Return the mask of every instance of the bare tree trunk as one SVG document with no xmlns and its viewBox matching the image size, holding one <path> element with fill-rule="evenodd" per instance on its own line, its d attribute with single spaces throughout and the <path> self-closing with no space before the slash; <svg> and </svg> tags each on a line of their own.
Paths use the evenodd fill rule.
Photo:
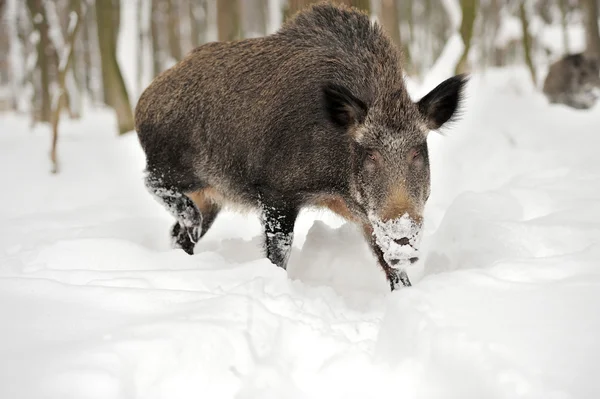
<svg viewBox="0 0 600 399">
<path fill-rule="evenodd" d="M 51 81 L 50 72 L 50 54 L 52 50 L 48 33 L 49 28 L 42 0 L 27 0 L 27 4 L 34 30 L 38 32 L 37 53 L 37 66 L 40 76 L 40 86 L 36 93 L 39 93 L 39 102 L 35 102 L 39 110 L 34 120 L 45 122 L 51 122 L 51 109 L 50 86 Z"/>
<path fill-rule="evenodd" d="M 180 26 L 181 22 L 179 16 L 179 7 L 178 0 L 167 0 L 167 28 L 169 49 L 171 57 L 176 61 L 182 60 L 181 36 L 180 31 Z"/>
<path fill-rule="evenodd" d="M 398 14 L 398 9 L 396 0 L 381 0 L 381 8 L 380 12 L 381 22 L 385 30 L 391 38 L 393 42 L 398 48 L 402 48 L 402 44 L 401 37 Z"/>
<path fill-rule="evenodd" d="M 110 8 L 111 0 L 96 0 L 96 11 L 98 38 L 102 63 L 103 77 L 107 78 L 106 86 L 110 89 L 108 93 L 111 107 L 116 111 L 119 135 L 134 129 L 134 123 L 132 110 L 125 84 L 118 65 L 115 45 L 117 41 L 113 36 L 115 32 L 113 28 L 113 13 Z"/>
<path fill-rule="evenodd" d="M 494 38 L 496 38 L 498 33 L 500 29 L 501 21 L 501 8 L 499 2 L 501 0 L 492 0 L 492 10 L 494 17 Z M 493 44 L 493 65 L 497 67 L 505 65 L 506 50 L 496 45 L 494 39 Z"/>
<path fill-rule="evenodd" d="M 0 23 L 0 85 L 4 85 L 8 84 L 9 78 L 9 64 L 8 60 L 10 48 L 10 36 L 8 27 L 8 23 Z M 6 13 L 6 0 L 0 0 L 0 20 L 5 22 L 7 17 Z M 4 99 L 0 99 L 1 102 Z"/>
<path fill-rule="evenodd" d="M 71 73 L 67 76 L 65 85 L 67 98 L 68 98 L 67 104 L 70 118 L 73 119 L 77 119 L 81 118 L 82 102 L 82 94 L 84 91 L 84 86 L 80 74 L 77 73 L 79 68 L 79 57 L 77 57 L 81 43 L 76 39 L 80 36 L 78 33 L 81 27 L 77 26 L 77 30 L 74 35 L 72 43 L 67 42 L 72 52 L 70 66 Z M 83 17 L 83 9 L 86 5 L 80 0 L 70 0 L 68 17 L 71 18 L 72 13 L 77 16 L 77 20 Z M 68 41 L 70 38 L 67 24 L 66 36 Z M 80 25 L 84 24 L 81 22 L 76 22 Z M 67 81 L 72 82 L 69 86 Z M 60 67 L 58 73 L 60 78 Z"/>
<path fill-rule="evenodd" d="M 598 2 L 595 0 L 583 0 L 585 19 L 586 41 L 586 53 L 593 56 L 600 57 L 600 36 L 598 22 L 599 13 L 598 6 Z"/>
<path fill-rule="evenodd" d="M 563 38 L 563 47 L 565 55 L 570 53 L 570 47 L 568 31 L 567 18 L 567 0 L 559 0 L 559 4 L 561 13 L 561 23 Z"/>
<path fill-rule="evenodd" d="M 218 38 L 219 41 L 232 41 L 240 38 L 240 9 L 238 0 L 219 0 L 217 3 Z"/>
<path fill-rule="evenodd" d="M 120 28 L 120 0 L 101 0 L 102 3 L 105 10 L 106 16 L 111 23 L 110 42 L 111 47 L 116 49 L 117 45 L 118 36 Z M 103 98 L 104 103 L 109 106 L 113 107 L 111 95 L 112 96 L 113 89 L 109 86 L 111 78 L 106 75 L 108 69 L 102 68 L 102 76 Z M 98 5 L 96 8 L 96 14 L 98 14 Z M 130 1 L 132 0 L 125 0 Z"/>
<path fill-rule="evenodd" d="M 92 85 L 92 70 L 93 66 L 92 57 L 92 53 L 94 46 L 92 45 L 92 41 L 94 36 L 91 30 L 92 23 L 95 19 L 93 13 L 93 8 L 88 11 L 86 18 L 85 25 L 82 31 L 82 38 L 83 44 L 82 49 L 85 75 L 84 76 L 84 82 L 85 88 L 91 96 L 93 100 L 96 100 L 95 91 Z"/>
<path fill-rule="evenodd" d="M 152 74 L 155 78 L 163 69 L 163 63 L 162 48 L 160 39 L 161 35 L 161 26 L 162 14 L 160 4 L 162 0 L 152 0 L 151 9 L 151 36 L 152 48 L 153 70 Z"/>
<path fill-rule="evenodd" d="M 138 96 L 142 89 L 142 83 L 144 72 L 144 67 L 143 69 L 144 62 L 145 36 L 144 32 L 143 9 L 143 4 L 144 0 L 136 0 L 136 11 L 137 39 L 138 41 L 136 51 L 136 74 L 135 95 Z"/>
<path fill-rule="evenodd" d="M 120 31 L 120 27 L 121 19 L 120 21 L 121 11 L 121 0 L 111 0 L 112 4 L 112 18 L 113 36 L 112 34 L 114 48 L 117 48 L 117 44 L 118 38 Z M 124 0 L 127 1 L 132 1 L 130 0 Z"/>
<path fill-rule="evenodd" d="M 81 4 L 78 0 L 71 0 L 71 9 L 75 16 L 76 20 L 71 30 L 67 32 L 68 35 L 65 41 L 65 49 L 61 49 L 63 53 L 59 55 L 58 82 L 56 97 L 53 102 L 52 119 L 52 141 L 50 155 L 52 166 L 52 173 L 58 173 L 59 168 L 58 163 L 57 151 L 58 135 L 58 129 L 62 107 L 66 104 L 63 99 L 66 94 L 66 82 L 67 74 L 74 60 L 74 48 L 78 31 L 82 24 L 81 20 L 83 16 Z"/>
<path fill-rule="evenodd" d="M 461 0 L 462 18 L 460 32 L 464 45 L 464 50 L 462 55 L 457 64 L 455 71 L 457 74 L 466 72 L 468 68 L 468 55 L 470 50 L 473 33 L 474 22 L 477 14 L 478 0 Z"/>
<path fill-rule="evenodd" d="M 354 0 L 350 1 L 351 5 L 359 9 L 364 11 L 368 14 L 372 13 L 371 12 L 371 7 L 370 0 Z"/>
<path fill-rule="evenodd" d="M 400 37 L 404 39 L 403 52 L 404 62 L 405 62 L 407 73 L 412 75 L 416 72 L 413 67 L 412 62 L 411 49 L 410 49 L 412 41 L 414 36 L 413 15 L 413 0 L 400 0 L 401 9 L 400 10 L 400 15 L 401 17 L 399 21 L 402 27 L 402 20 L 405 19 L 408 27 L 407 35 L 402 34 L 402 29 L 400 29 Z"/>
<path fill-rule="evenodd" d="M 197 47 L 204 42 L 204 38 L 206 29 L 207 7 L 206 0 L 197 0 L 193 1 L 190 1 L 189 5 L 190 27 L 191 43 L 193 48 Z M 201 20 L 200 15 L 203 15 Z"/>
<path fill-rule="evenodd" d="M 268 8 L 268 0 L 243 0 L 241 3 L 242 29 L 244 38 L 265 36 L 267 30 Z"/>
<path fill-rule="evenodd" d="M 537 87 L 537 79 L 536 72 L 532 57 L 532 39 L 528 31 L 529 23 L 526 9 L 525 8 L 525 0 L 521 0 L 519 7 L 519 11 L 521 22 L 523 38 L 523 47 L 525 59 L 527 65 L 529 69 L 534 86 Z"/>
</svg>

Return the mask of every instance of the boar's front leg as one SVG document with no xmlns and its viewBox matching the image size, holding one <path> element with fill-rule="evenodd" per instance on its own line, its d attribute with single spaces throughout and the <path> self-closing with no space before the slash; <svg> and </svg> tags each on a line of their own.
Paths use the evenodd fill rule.
<svg viewBox="0 0 600 399">
<path fill-rule="evenodd" d="M 171 235 L 174 247 L 183 249 L 187 253 L 192 255 L 196 244 L 200 236 L 200 228 L 203 223 L 202 216 L 198 209 L 192 200 L 185 195 L 182 191 L 174 185 L 169 184 L 163 179 L 161 175 L 151 171 L 147 176 L 145 182 L 147 188 L 155 197 L 176 219 L 176 221 L 171 230 Z"/>
<path fill-rule="evenodd" d="M 388 265 L 384 258 L 384 254 L 377 244 L 372 239 L 371 247 L 377 258 L 378 262 L 384 271 L 392 291 L 396 290 L 400 285 L 406 287 L 410 287 L 411 283 L 409 278 L 405 270 L 401 269 L 396 269 Z"/>
<path fill-rule="evenodd" d="M 275 201 L 263 200 L 262 205 L 262 220 L 265 236 L 265 248 L 267 258 L 273 263 L 281 268 L 286 269 L 288 259 L 291 251 L 293 236 L 294 225 L 298 214 L 298 208 L 295 206 L 291 206 L 282 201 Z"/>
</svg>

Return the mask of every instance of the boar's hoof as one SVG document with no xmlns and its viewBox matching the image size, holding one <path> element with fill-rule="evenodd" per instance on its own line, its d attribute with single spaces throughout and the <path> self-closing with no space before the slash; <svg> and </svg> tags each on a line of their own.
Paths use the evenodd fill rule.
<svg viewBox="0 0 600 399">
<path fill-rule="evenodd" d="M 171 233 L 173 246 L 176 248 L 180 248 L 190 255 L 194 255 L 194 249 L 195 245 L 199 238 L 199 233 L 197 227 L 187 228 L 181 226 L 179 222 L 176 222 L 173 226 Z"/>
<path fill-rule="evenodd" d="M 405 270 L 399 270 L 395 269 L 388 277 L 390 285 L 392 291 L 397 290 L 400 284 L 405 287 L 410 287 L 412 285 L 408 276 Z"/>
</svg>

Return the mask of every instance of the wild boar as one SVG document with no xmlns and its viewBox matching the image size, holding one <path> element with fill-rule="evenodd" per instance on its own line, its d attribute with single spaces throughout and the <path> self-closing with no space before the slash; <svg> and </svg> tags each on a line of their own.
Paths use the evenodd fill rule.
<svg viewBox="0 0 600 399">
<path fill-rule="evenodd" d="M 462 75 L 447 79 L 416 103 L 412 101 L 405 87 L 400 52 L 378 24 L 371 23 L 369 16 L 353 8 L 328 4 L 318 4 L 298 13 L 274 34 L 260 38 L 205 44 L 195 49 L 181 61 L 155 78 L 139 99 L 135 112 L 136 130 L 147 161 L 145 182 L 148 188 L 177 220 L 171 232 L 174 245 L 191 254 L 197 241 L 208 231 L 223 206 L 259 212 L 263 224 L 266 256 L 274 264 L 285 269 L 291 249 L 295 221 L 300 210 L 306 207 L 325 207 L 360 226 L 388 279 L 392 290 L 401 285 L 411 285 L 404 267 L 417 259 L 423 209 L 430 193 L 430 176 L 427 141 L 428 132 L 439 128 L 455 116 L 467 77 Z"/>
<path fill-rule="evenodd" d="M 543 87 L 543 92 L 551 103 L 560 103 L 576 109 L 586 109 L 590 108 L 595 104 L 600 93 L 600 61 L 595 57 L 580 53 L 565 56 L 551 65 Z"/>
</svg>

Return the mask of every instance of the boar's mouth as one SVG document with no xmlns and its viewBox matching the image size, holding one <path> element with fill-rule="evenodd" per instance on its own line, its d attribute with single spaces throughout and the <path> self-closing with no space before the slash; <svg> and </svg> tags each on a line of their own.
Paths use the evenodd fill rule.
<svg viewBox="0 0 600 399">
<path fill-rule="evenodd" d="M 406 213 L 401 216 L 390 220 L 384 221 L 374 214 L 370 214 L 369 217 L 373 230 L 373 234 L 377 245 L 381 250 L 385 261 L 389 266 L 400 274 L 400 279 L 404 281 L 403 277 L 408 281 L 405 268 L 418 260 L 422 226 L 418 223 Z"/>
</svg>

